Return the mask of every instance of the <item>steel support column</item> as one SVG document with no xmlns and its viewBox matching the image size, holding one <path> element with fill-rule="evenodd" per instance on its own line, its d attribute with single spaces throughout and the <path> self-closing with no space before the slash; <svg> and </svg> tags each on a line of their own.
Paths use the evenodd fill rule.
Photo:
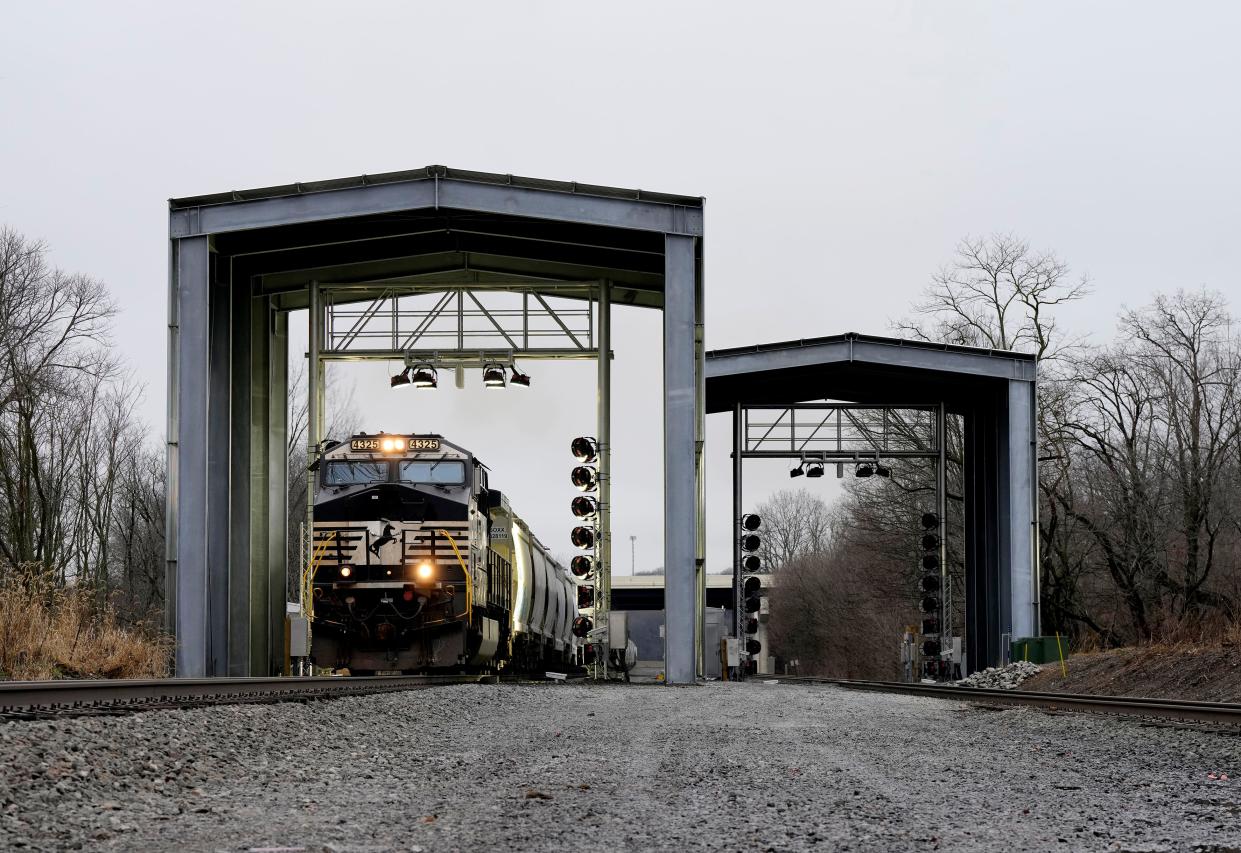
<svg viewBox="0 0 1241 853">
<path fill-rule="evenodd" d="M 695 340 L 696 302 L 695 238 L 669 235 L 665 236 L 665 302 L 663 319 L 664 359 L 664 449 L 665 625 L 665 674 L 668 684 L 694 683 L 696 673 L 696 564 L 698 516 L 696 466 L 697 417 Z"/>
<path fill-rule="evenodd" d="M 1007 391 L 1007 477 L 1000 487 L 1006 492 L 1009 536 L 1008 562 L 1010 578 L 1009 589 L 1011 605 L 1011 632 L 1014 638 L 1038 635 L 1040 630 L 1037 561 L 1037 437 L 1035 417 L 1034 383 L 1010 379 Z"/>
<path fill-rule="evenodd" d="M 288 314 L 272 306 L 267 315 L 269 323 L 267 374 L 268 402 L 267 412 L 268 452 L 266 458 L 268 487 L 266 582 L 267 675 L 283 672 L 284 658 L 284 628 L 289 554 L 288 531 L 288 399 Z"/>
<path fill-rule="evenodd" d="M 208 578 L 207 544 L 209 352 L 210 302 L 210 250 L 207 236 L 173 241 L 172 285 L 170 296 L 170 350 L 177 367 L 169 372 L 169 535 L 166 547 L 171 562 L 169 574 L 174 597 L 168 604 L 175 608 L 176 652 L 176 674 L 181 677 L 206 677 L 208 652 L 207 608 Z"/>
<path fill-rule="evenodd" d="M 251 660 L 252 574 L 260 563 L 252 559 L 250 530 L 252 521 L 250 477 L 251 473 L 251 413 L 253 385 L 251 348 L 253 344 L 252 323 L 253 300 L 250 293 L 250 283 L 231 281 L 230 291 L 231 367 L 230 371 L 229 440 L 231 448 L 229 471 L 228 572 L 227 612 L 228 622 L 227 674 L 236 678 L 261 673 L 251 671 Z"/>
</svg>

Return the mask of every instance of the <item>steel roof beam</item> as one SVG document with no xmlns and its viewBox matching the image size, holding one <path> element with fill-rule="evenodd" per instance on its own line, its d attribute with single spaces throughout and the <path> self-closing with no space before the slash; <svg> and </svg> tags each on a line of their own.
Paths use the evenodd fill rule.
<svg viewBox="0 0 1241 853">
<path fill-rule="evenodd" d="M 217 234 L 302 223 L 424 209 L 449 208 L 680 235 L 695 236 L 703 235 L 703 209 L 660 202 L 584 195 L 554 190 L 487 184 L 438 177 L 434 178 L 370 186 L 360 186 L 295 195 L 173 209 L 170 213 L 170 235 L 173 239 L 206 234 Z"/>
</svg>

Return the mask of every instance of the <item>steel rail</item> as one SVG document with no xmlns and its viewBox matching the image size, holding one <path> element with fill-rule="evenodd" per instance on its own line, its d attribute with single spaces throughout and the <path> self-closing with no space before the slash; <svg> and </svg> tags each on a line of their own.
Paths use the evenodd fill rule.
<svg viewBox="0 0 1241 853">
<path fill-rule="evenodd" d="M 411 675 L 406 676 L 161 679 L 65 680 L 0 682 L 0 719 L 19 719 L 125 713 L 166 708 L 183 708 L 208 705 L 305 701 L 418 689 L 440 685 L 481 682 L 487 675 Z"/>
<path fill-rule="evenodd" d="M 993 704 L 1034 706 L 1054 710 L 1090 712 L 1241 725 L 1241 704 L 1190 700 L 1137 697 L 1124 697 L 977 688 L 953 685 L 870 681 L 788 676 L 775 676 L 776 680 L 803 683 L 823 683 L 854 690 L 893 693 Z"/>
</svg>

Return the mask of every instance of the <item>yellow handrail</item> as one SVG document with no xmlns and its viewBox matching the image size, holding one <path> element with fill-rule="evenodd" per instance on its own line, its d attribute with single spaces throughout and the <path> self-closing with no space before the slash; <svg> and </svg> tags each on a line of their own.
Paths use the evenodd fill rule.
<svg viewBox="0 0 1241 853">
<path fill-rule="evenodd" d="M 314 606 L 313 597 L 313 580 L 319 566 L 330 544 L 337 537 L 337 531 L 331 531 L 322 543 L 313 551 L 311 561 L 302 574 L 300 586 L 305 614 L 308 621 L 313 621 Z"/>
<path fill-rule="evenodd" d="M 468 625 L 472 620 L 472 580 L 469 569 L 460 552 L 453 536 L 445 530 L 438 528 L 436 532 L 443 534 L 447 538 L 458 561 L 463 571 L 466 587 L 466 606 L 464 615 Z"/>
</svg>

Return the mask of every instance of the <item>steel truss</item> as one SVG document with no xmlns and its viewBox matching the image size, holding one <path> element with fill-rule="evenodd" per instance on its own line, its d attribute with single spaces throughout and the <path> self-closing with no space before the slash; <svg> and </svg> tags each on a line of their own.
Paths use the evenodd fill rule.
<svg viewBox="0 0 1241 853">
<path fill-rule="evenodd" d="M 742 571 L 743 464 L 744 459 L 786 459 L 804 462 L 837 463 L 837 476 L 842 478 L 844 463 L 876 462 L 886 459 L 923 459 L 935 462 L 941 588 L 939 618 L 941 639 L 951 635 L 951 587 L 946 556 L 946 452 L 945 409 L 943 405 L 893 404 L 792 403 L 788 404 L 736 404 L 733 414 L 733 495 L 734 558 L 733 569 L 735 632 L 739 645 L 743 636 Z"/>
<path fill-rule="evenodd" d="M 328 361 L 402 361 L 409 366 L 423 364 L 456 368 L 482 367 L 493 364 L 514 367 L 516 360 L 597 360 L 598 366 L 597 462 L 598 510 L 596 518 L 594 627 L 587 639 L 603 649 L 592 671 L 597 678 L 608 678 L 609 621 L 611 580 L 610 441 L 611 379 L 611 283 L 607 281 L 556 282 L 516 280 L 480 282 L 380 282 L 339 284 L 312 282 L 310 289 L 310 358 L 307 444 L 308 466 L 318 461 L 324 429 L 324 367 Z M 308 481 L 308 529 L 313 529 L 313 480 Z"/>
</svg>

